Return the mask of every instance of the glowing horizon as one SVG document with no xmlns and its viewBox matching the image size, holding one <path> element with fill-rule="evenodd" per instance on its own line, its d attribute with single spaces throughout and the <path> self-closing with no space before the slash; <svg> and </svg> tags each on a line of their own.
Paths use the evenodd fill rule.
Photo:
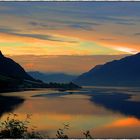
<svg viewBox="0 0 140 140">
<path fill-rule="evenodd" d="M 34 70 L 35 66 L 32 65 L 34 58 L 33 56 L 37 56 L 38 59 L 43 62 L 37 64 L 36 67 L 40 71 L 55 71 L 66 70 L 65 73 L 72 71 L 72 73 L 81 73 L 86 71 L 85 67 L 89 69 L 96 65 L 101 64 L 116 59 L 116 56 L 121 55 L 123 56 L 117 58 L 121 58 L 126 55 L 134 54 L 140 52 L 140 27 L 140 4 L 137 2 L 116 2 L 118 3 L 110 2 L 0 2 L 0 49 L 4 55 L 10 56 L 19 63 L 27 70 Z M 46 63 L 46 59 L 42 59 L 43 55 L 44 56 L 52 58 L 52 56 L 57 56 L 57 59 L 55 61 L 58 59 L 67 63 L 71 64 L 75 62 L 79 63 L 83 61 L 83 65 L 79 66 L 79 70 L 71 70 L 71 68 L 67 69 L 68 65 L 62 64 L 56 67 L 52 66 L 49 68 L 43 66 L 51 62 L 53 60 L 48 58 Z M 102 57 L 102 61 L 95 59 L 88 59 L 84 56 L 95 56 L 98 55 L 106 55 L 106 57 Z M 66 57 L 62 59 L 63 56 L 71 56 L 71 60 L 67 59 Z M 73 56 L 81 56 L 81 60 L 77 58 Z M 26 56 L 28 60 L 24 57 L 24 61 L 21 56 Z M 29 54 L 31 58 L 29 60 Z M 84 61 L 85 57 L 86 61 Z M 110 56 L 113 55 L 114 57 Z"/>
<path fill-rule="evenodd" d="M 13 2 L 1 2 L 0 9 L 0 48 L 5 54 L 10 55 L 24 55 L 28 54 L 41 55 L 97 55 L 104 54 L 108 55 L 125 54 L 133 54 L 139 52 L 140 50 L 139 46 L 140 42 L 139 37 L 140 33 L 139 27 L 140 23 L 139 18 L 140 14 L 140 4 L 136 2 L 137 3 L 121 2 L 116 3 L 108 2 L 109 3 L 101 2 L 103 3 L 95 2 L 71 2 L 69 3 L 65 2 L 61 3 L 57 2 L 19 2 L 21 3 Z M 132 10 L 135 8 L 134 12 Z"/>
</svg>

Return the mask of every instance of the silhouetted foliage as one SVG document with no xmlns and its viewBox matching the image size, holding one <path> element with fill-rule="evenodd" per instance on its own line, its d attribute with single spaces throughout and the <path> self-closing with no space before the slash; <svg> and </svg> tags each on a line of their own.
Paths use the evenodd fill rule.
<svg viewBox="0 0 140 140">
<path fill-rule="evenodd" d="M 88 130 L 84 132 L 83 131 L 83 135 L 85 135 L 85 138 L 88 139 L 92 139 L 92 137 L 89 130 Z"/>
<path fill-rule="evenodd" d="M 65 134 L 65 130 L 69 129 L 69 124 L 62 124 L 65 126 L 63 128 L 59 128 L 57 131 L 57 134 L 56 135 L 58 139 L 68 139 L 68 135 Z"/>
<path fill-rule="evenodd" d="M 49 82 L 51 83 L 45 84 L 45 87 L 50 88 L 58 88 L 60 90 L 69 90 L 76 89 L 80 89 L 81 87 L 71 82 L 69 83 L 55 83 Z"/>
<path fill-rule="evenodd" d="M 30 124 L 31 115 L 29 114 L 27 114 L 25 120 L 21 120 L 17 119 L 18 115 L 13 113 L 10 113 L 6 119 L 7 120 L 5 120 L 1 122 L 0 123 L 0 139 L 10 139 L 8 138 L 17 139 L 38 139 L 49 138 L 48 134 L 47 136 L 46 134 L 45 136 L 36 131 L 35 130 L 36 127 L 34 126 L 31 127 Z M 63 128 L 59 128 L 56 133 L 56 138 L 59 139 L 67 139 L 70 137 L 66 134 L 66 130 L 70 129 L 69 128 L 69 124 L 63 124 Z M 86 139 L 92 139 L 91 134 L 90 136 L 90 131 L 87 130 L 86 132 L 83 132 L 83 136 L 84 135 Z"/>
<path fill-rule="evenodd" d="M 40 139 L 44 137 L 39 134 L 41 133 L 35 132 L 33 127 L 31 128 L 29 127 L 30 121 L 30 116 L 28 113 L 24 121 L 18 120 L 17 117 L 19 115 L 11 113 L 10 113 L 6 120 L 2 122 L 0 122 L 0 136 L 1 140 L 3 138 L 14 138 L 12 139 L 21 138 L 26 138 L 24 139 L 31 138 L 36 138 Z"/>
</svg>

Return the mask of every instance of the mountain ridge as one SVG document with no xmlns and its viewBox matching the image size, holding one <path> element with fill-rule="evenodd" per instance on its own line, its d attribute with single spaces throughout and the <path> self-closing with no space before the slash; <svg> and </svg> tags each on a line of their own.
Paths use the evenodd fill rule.
<svg viewBox="0 0 140 140">
<path fill-rule="evenodd" d="M 60 90 L 66 90 L 77 89 L 81 88 L 81 87 L 71 82 L 67 83 L 46 83 L 36 79 L 32 77 L 17 63 L 13 60 L 4 56 L 1 51 L 0 53 L 0 92 L 5 92 L 18 91 L 29 90 L 40 88 L 54 88 Z"/>
<path fill-rule="evenodd" d="M 127 56 L 119 60 L 114 60 L 110 62 L 108 62 L 102 65 L 98 65 L 93 68 L 87 72 L 82 74 L 78 78 L 74 80 L 74 83 L 81 85 L 87 85 L 104 86 L 139 86 L 140 84 L 140 72 L 139 74 L 140 68 L 140 53 L 137 53 L 137 54 L 129 56 Z"/>
<path fill-rule="evenodd" d="M 27 74 L 25 70 L 17 63 L 11 59 L 4 56 L 0 50 L 0 74 L 2 75 L 11 77 L 17 79 L 23 79 L 32 80 L 34 81 L 35 79 L 31 77 L 31 76 Z"/>
<path fill-rule="evenodd" d="M 29 71 L 28 74 L 34 78 L 37 79 L 42 80 L 44 82 L 48 82 L 46 83 L 50 82 L 65 83 L 71 82 L 71 81 L 77 77 L 77 75 L 73 75 L 62 73 L 48 73 L 37 71 Z"/>
</svg>

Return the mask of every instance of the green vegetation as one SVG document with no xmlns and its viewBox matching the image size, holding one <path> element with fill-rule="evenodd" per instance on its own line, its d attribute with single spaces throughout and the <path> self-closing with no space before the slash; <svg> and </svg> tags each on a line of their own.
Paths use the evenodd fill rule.
<svg viewBox="0 0 140 140">
<path fill-rule="evenodd" d="M 34 126 L 30 126 L 30 123 L 31 115 L 27 114 L 26 118 L 24 119 L 26 120 L 19 120 L 17 117 L 19 116 L 16 114 L 10 113 L 8 117 L 4 121 L 0 122 L 0 139 L 10 139 L 8 138 L 17 139 L 41 139 L 48 138 L 50 137 L 46 135 L 46 136 L 36 131 L 35 130 L 36 127 Z M 69 129 L 69 124 L 64 124 L 64 126 L 63 128 L 59 128 L 56 133 L 56 138 L 59 139 L 68 139 L 69 137 L 66 133 L 65 135 L 65 130 Z M 85 131 L 87 132 L 83 132 L 83 135 L 88 139 L 92 139 L 91 134 L 90 136 L 90 131 Z"/>
</svg>

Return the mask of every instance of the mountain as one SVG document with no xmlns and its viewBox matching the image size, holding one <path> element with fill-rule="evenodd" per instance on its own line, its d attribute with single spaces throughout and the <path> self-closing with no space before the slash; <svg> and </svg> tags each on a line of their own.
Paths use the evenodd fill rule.
<svg viewBox="0 0 140 140">
<path fill-rule="evenodd" d="M 47 83 L 51 82 L 62 83 L 68 83 L 75 79 L 77 76 L 76 75 L 72 75 L 61 73 L 44 73 L 36 71 L 30 71 L 32 72 L 28 72 L 28 74 L 36 79 L 42 80 L 42 81 Z"/>
<path fill-rule="evenodd" d="M 84 73 L 74 80 L 74 84 L 75 83 L 79 85 L 83 85 L 88 86 L 86 85 L 101 86 L 140 86 L 140 53 L 134 55 L 128 56 L 119 60 L 115 60 L 107 63 L 103 65 L 98 65 L 93 68 L 89 71 L 85 73 Z"/>
<path fill-rule="evenodd" d="M 25 71 L 20 65 L 11 59 L 4 56 L 0 50 L 0 92 L 4 92 L 19 91 L 27 89 L 38 88 L 55 88 L 63 91 L 66 90 L 77 89 L 81 88 L 81 87 L 71 82 L 65 84 L 63 83 L 46 83 L 36 79 L 31 76 L 27 73 Z M 60 78 L 59 76 L 58 78 Z"/>
<path fill-rule="evenodd" d="M 27 74 L 23 68 L 17 63 L 11 59 L 4 56 L 0 50 L 0 75 L 6 76 L 16 79 L 23 79 L 30 80 L 34 80 L 31 76 Z"/>
<path fill-rule="evenodd" d="M 7 89 L 7 90 L 12 88 L 16 88 L 20 86 L 21 87 L 28 87 L 40 83 L 38 82 L 41 82 L 36 80 L 26 73 L 24 69 L 17 63 L 11 59 L 4 56 L 0 50 L 0 91 Z"/>
</svg>

